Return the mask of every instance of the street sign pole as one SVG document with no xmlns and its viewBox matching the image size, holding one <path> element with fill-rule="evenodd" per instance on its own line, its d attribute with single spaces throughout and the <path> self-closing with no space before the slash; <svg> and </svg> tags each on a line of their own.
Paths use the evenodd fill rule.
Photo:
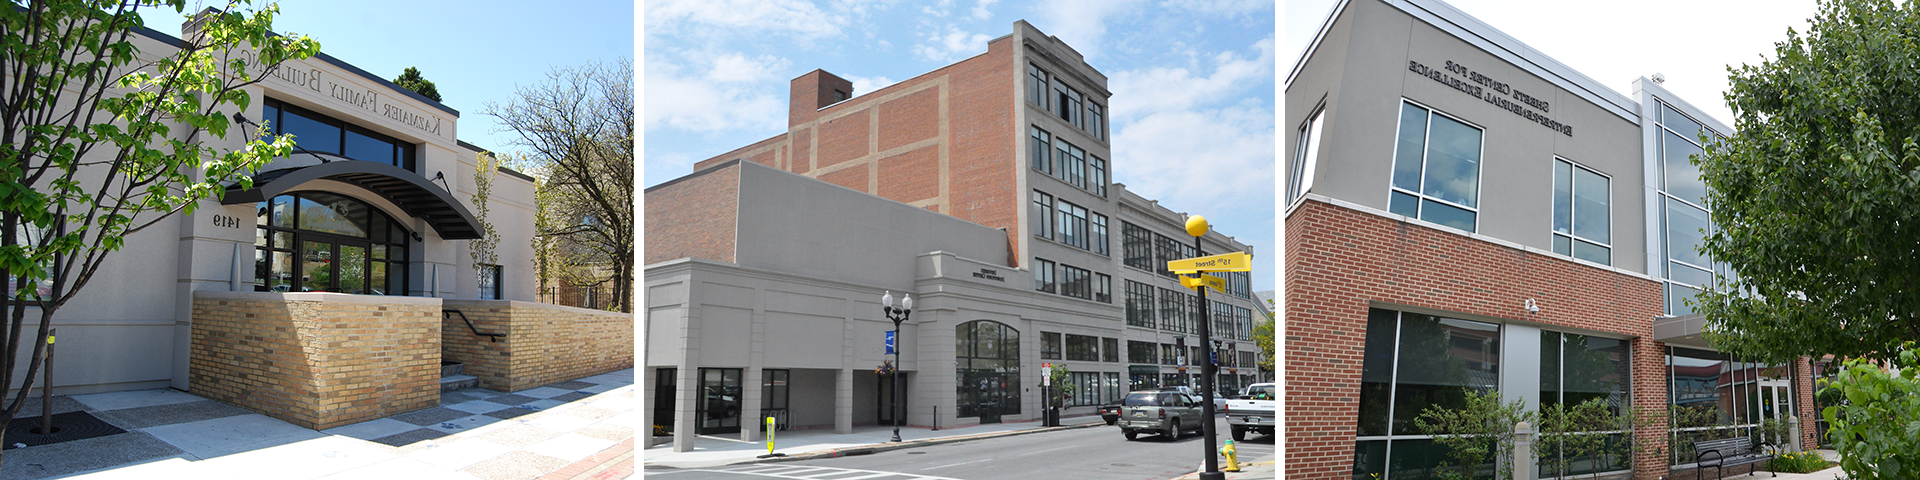
<svg viewBox="0 0 1920 480">
<path fill-rule="evenodd" d="M 1214 404 L 1216 367 L 1210 354 L 1203 360 L 1201 368 L 1202 375 L 1203 419 L 1205 470 L 1200 473 L 1200 480 L 1224 480 L 1226 475 L 1218 469 L 1217 449 L 1216 414 Z M 1204 348 L 1211 348 L 1212 343 L 1210 327 L 1210 305 L 1207 299 L 1207 288 L 1197 288 L 1200 306 L 1199 332 L 1200 338 L 1199 344 Z M 1195 235 L 1195 252 L 1202 255 L 1201 236 Z M 1195 271 L 1195 276 L 1204 277 L 1204 273 Z"/>
</svg>

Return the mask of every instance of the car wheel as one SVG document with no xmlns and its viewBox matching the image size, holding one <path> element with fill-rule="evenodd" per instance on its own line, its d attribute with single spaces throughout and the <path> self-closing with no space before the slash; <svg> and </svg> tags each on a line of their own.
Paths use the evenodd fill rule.
<svg viewBox="0 0 1920 480">
<path fill-rule="evenodd" d="M 1232 430 L 1232 437 L 1234 441 L 1238 442 L 1245 441 L 1247 430 L 1239 427 L 1233 427 Z"/>
<path fill-rule="evenodd" d="M 1173 440 L 1178 440 L 1181 436 L 1180 423 L 1178 419 L 1172 419 L 1168 425 L 1168 429 L 1166 436 Z"/>
<path fill-rule="evenodd" d="M 1122 433 L 1128 441 L 1132 441 L 1136 439 L 1137 435 L 1137 432 L 1132 430 L 1126 430 Z"/>
</svg>

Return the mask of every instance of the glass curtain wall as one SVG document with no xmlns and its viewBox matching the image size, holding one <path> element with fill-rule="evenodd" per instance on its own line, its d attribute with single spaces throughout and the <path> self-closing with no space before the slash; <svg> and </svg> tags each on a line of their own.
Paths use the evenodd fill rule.
<svg viewBox="0 0 1920 480">
<path fill-rule="evenodd" d="M 1694 463 L 1697 459 L 1691 441 L 1754 436 L 1764 420 L 1773 419 L 1782 421 L 1793 414 L 1793 387 L 1787 366 L 1762 364 L 1719 352 L 1669 346 L 1666 361 L 1669 376 L 1670 462 L 1676 465 Z"/>
<path fill-rule="evenodd" d="M 1559 406 L 1570 409 L 1584 402 L 1603 401 L 1610 413 L 1623 416 L 1630 413 L 1628 343 L 1624 340 L 1542 330 L 1540 365 L 1540 412 Z M 1605 437 L 1598 454 L 1582 455 L 1578 452 L 1542 450 L 1538 452 L 1542 459 L 1557 455 L 1563 462 L 1565 471 L 1557 471 L 1544 461 L 1539 466 L 1540 478 L 1629 470 L 1631 466 L 1627 431 L 1615 429 L 1584 431 L 1576 435 L 1599 435 Z"/>
<path fill-rule="evenodd" d="M 1716 265 L 1713 259 L 1699 251 L 1702 241 L 1715 230 L 1709 217 L 1711 209 L 1707 202 L 1708 190 L 1701 178 L 1699 169 L 1690 162 L 1690 158 L 1704 153 L 1702 138 L 1714 141 L 1725 137 L 1661 102 L 1656 116 L 1660 167 L 1660 190 L 1658 212 L 1662 227 L 1666 262 L 1655 269 L 1664 272 L 1666 309 L 1668 315 L 1683 315 L 1695 313 L 1687 301 L 1711 283 L 1716 272 L 1727 274 L 1724 265 Z"/>
<path fill-rule="evenodd" d="M 1442 479 L 1438 466 L 1448 461 L 1448 453 L 1415 427 L 1414 419 L 1429 408 L 1461 408 L 1467 391 L 1492 392 L 1497 388 L 1500 371 L 1500 325 L 1412 313 L 1375 309 L 1369 311 L 1360 398 L 1358 434 L 1353 472 L 1354 479 Z M 1494 460 L 1490 457 L 1478 468 L 1491 478 Z"/>
</svg>

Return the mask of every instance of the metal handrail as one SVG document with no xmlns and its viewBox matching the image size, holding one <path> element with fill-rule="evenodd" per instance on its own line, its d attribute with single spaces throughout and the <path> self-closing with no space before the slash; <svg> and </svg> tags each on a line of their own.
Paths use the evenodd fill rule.
<svg viewBox="0 0 1920 480">
<path fill-rule="evenodd" d="M 484 333 L 477 330 L 472 322 L 460 311 L 456 309 L 443 309 L 443 318 L 449 314 L 458 315 L 466 324 L 472 332 L 476 335 L 489 337 L 490 342 L 497 342 L 497 339 L 507 337 L 507 334 L 499 333 Z"/>
</svg>

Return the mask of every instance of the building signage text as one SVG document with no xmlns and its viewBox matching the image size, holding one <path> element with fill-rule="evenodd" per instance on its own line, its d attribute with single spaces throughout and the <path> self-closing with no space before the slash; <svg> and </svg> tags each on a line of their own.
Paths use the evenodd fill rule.
<svg viewBox="0 0 1920 480">
<path fill-rule="evenodd" d="M 1452 61 L 1447 61 L 1443 69 L 1437 70 L 1413 60 L 1408 60 L 1409 70 L 1467 94 L 1475 96 L 1490 104 L 1518 115 L 1567 136 L 1572 136 L 1573 127 L 1554 120 L 1546 116 L 1550 106 L 1547 102 L 1512 88 L 1509 84 L 1503 83 Z M 1464 80 L 1453 75 L 1463 76 Z"/>
<path fill-rule="evenodd" d="M 218 227 L 241 228 L 241 220 L 239 217 L 216 214 L 213 217 L 213 225 Z"/>
<path fill-rule="evenodd" d="M 1004 278 L 998 274 L 997 270 L 988 268 L 981 268 L 980 271 L 971 273 L 973 277 L 978 278 L 996 281 L 1004 281 Z"/>
<path fill-rule="evenodd" d="M 443 118 L 433 114 L 422 114 L 402 105 L 383 101 L 379 92 L 358 88 L 352 84 L 336 82 L 327 78 L 323 70 L 317 68 L 299 69 L 283 65 L 268 72 L 266 76 L 297 88 L 303 88 L 332 99 L 344 105 L 386 118 L 433 136 L 442 137 Z"/>
</svg>

